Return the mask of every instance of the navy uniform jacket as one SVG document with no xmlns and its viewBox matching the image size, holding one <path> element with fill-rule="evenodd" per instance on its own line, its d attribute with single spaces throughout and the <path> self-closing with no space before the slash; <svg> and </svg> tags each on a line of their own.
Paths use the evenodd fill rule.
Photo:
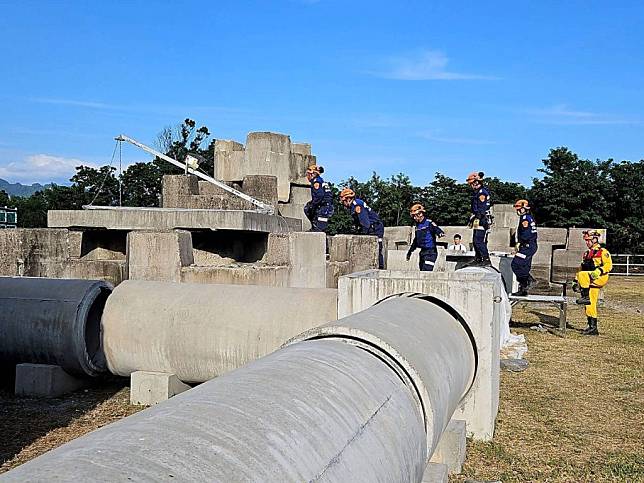
<svg viewBox="0 0 644 483">
<path fill-rule="evenodd" d="M 537 240 L 537 233 L 536 222 L 531 214 L 526 213 L 520 216 L 519 224 L 517 231 L 517 239 L 519 243 L 526 243 L 533 242 Z"/>
<path fill-rule="evenodd" d="M 427 218 L 426 218 L 421 222 L 415 225 L 415 236 L 411 246 L 412 250 L 416 248 L 425 249 L 436 249 L 436 237 L 445 233 L 434 222 Z"/>
<path fill-rule="evenodd" d="M 331 206 L 333 205 L 333 196 L 329 184 L 325 182 L 320 176 L 318 176 L 311 181 L 311 202 L 314 207 Z"/>
<path fill-rule="evenodd" d="M 384 234 L 384 227 L 377 213 L 373 210 L 363 201 L 358 198 L 354 199 L 349 208 L 355 224 L 359 226 L 362 234 L 375 235 L 382 237 Z"/>
<path fill-rule="evenodd" d="M 485 187 L 481 187 L 473 193 L 471 205 L 471 210 L 475 217 L 484 223 L 491 207 L 491 203 L 489 190 Z"/>
</svg>

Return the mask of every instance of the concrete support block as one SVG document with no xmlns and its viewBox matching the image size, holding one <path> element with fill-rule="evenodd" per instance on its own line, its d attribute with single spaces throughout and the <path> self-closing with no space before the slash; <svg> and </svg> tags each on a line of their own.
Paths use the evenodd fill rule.
<svg viewBox="0 0 644 483">
<path fill-rule="evenodd" d="M 194 263 L 191 233 L 186 231 L 167 231 L 163 232 L 153 231 L 133 231 L 128 234 L 127 255 L 129 275 L 129 279 L 136 280 L 181 281 L 181 268 Z"/>
<path fill-rule="evenodd" d="M 505 252 L 511 252 L 511 229 L 508 227 L 500 227 L 496 226 L 488 232 L 488 248 L 490 251 Z M 472 232 L 470 229 L 470 233 Z"/>
<path fill-rule="evenodd" d="M 388 296 L 405 292 L 429 294 L 444 300 L 459 311 L 469 326 L 477 346 L 478 356 L 477 376 L 471 389 L 455 412 L 454 418 L 466 421 L 468 434 L 478 440 L 488 441 L 492 439 L 499 405 L 499 393 L 500 371 L 499 367 L 500 343 L 500 327 L 505 313 L 495 300 L 502 300 L 502 295 L 505 291 L 500 274 L 482 269 L 471 271 L 439 272 L 382 271 L 372 270 L 339 277 L 338 285 L 338 319 L 365 309 Z"/>
<path fill-rule="evenodd" d="M 166 400 L 191 388 L 190 386 L 182 382 L 173 374 L 159 372 L 138 371 L 131 373 L 130 398 L 130 403 L 134 405 L 143 405 L 150 406 Z"/>
<path fill-rule="evenodd" d="M 241 171 L 244 153 L 244 148 L 243 144 L 230 140 L 216 140 L 214 148 L 214 178 L 227 181 L 238 181 L 242 179 L 243 175 Z"/>
<path fill-rule="evenodd" d="M 275 176 L 265 175 L 248 175 L 243 177 L 242 187 L 242 191 L 252 197 L 261 201 L 263 201 L 277 208 L 278 198 L 277 178 Z"/>
<path fill-rule="evenodd" d="M 412 226 L 394 226 L 392 227 L 385 227 L 384 242 L 387 250 L 407 250 L 411 243 L 412 235 Z"/>
<path fill-rule="evenodd" d="M 340 262 L 349 261 L 348 269 L 350 273 L 358 272 L 371 269 L 378 267 L 378 243 L 377 238 L 373 236 L 357 235 L 337 235 L 329 238 L 329 260 L 332 262 Z"/>
<path fill-rule="evenodd" d="M 290 168 L 291 146 L 290 138 L 286 135 L 268 132 L 254 132 L 248 134 L 246 142 L 243 172 L 244 175 L 256 174 L 257 175 L 273 175 L 277 177 L 278 191 L 279 200 L 283 202 L 287 202 L 290 194 Z"/>
<path fill-rule="evenodd" d="M 431 462 L 427 464 L 421 483 L 448 483 L 448 469 L 447 465 L 443 464 Z"/>
<path fill-rule="evenodd" d="M 165 208 L 187 208 L 187 206 L 182 206 L 181 197 L 199 194 L 198 178 L 193 175 L 164 175 L 162 181 L 162 206 Z"/>
<path fill-rule="evenodd" d="M 466 422 L 461 420 L 451 420 L 444 432 L 429 462 L 437 463 L 441 463 L 447 466 L 449 474 L 460 474 L 466 457 Z"/>
<path fill-rule="evenodd" d="M 291 219 L 295 219 L 300 220 L 301 224 L 300 228 L 295 231 L 307 231 L 311 229 L 311 224 L 309 219 L 305 216 L 304 211 L 304 204 L 286 203 L 278 203 L 278 210 L 280 215 Z"/>
<path fill-rule="evenodd" d="M 326 234 L 322 233 L 304 232 L 294 232 L 288 234 L 289 244 L 289 266 L 290 270 L 289 283 L 289 287 L 314 288 L 326 288 Z"/>
<path fill-rule="evenodd" d="M 291 145 L 291 152 L 303 155 L 311 155 L 312 153 L 312 148 L 311 144 L 307 143 L 294 143 L 294 141 Z"/>
<path fill-rule="evenodd" d="M 507 228 L 516 227 L 518 218 L 515 211 L 513 204 L 494 204 L 491 211 L 494 218 L 494 223 L 496 227 L 503 228 Z"/>
<path fill-rule="evenodd" d="M 67 373 L 60 366 L 54 365 L 25 363 L 16 365 L 15 376 L 15 394 L 19 396 L 56 397 L 69 393 L 81 388 L 86 385 L 86 380 L 78 378 Z"/>
</svg>

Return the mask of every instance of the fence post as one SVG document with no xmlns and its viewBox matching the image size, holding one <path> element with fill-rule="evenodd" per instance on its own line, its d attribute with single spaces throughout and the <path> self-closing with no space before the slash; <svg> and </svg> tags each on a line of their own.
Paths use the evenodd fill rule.
<svg viewBox="0 0 644 483">
<path fill-rule="evenodd" d="M 626 258 L 626 276 L 629 276 L 629 259 L 630 257 L 627 253 Z"/>
</svg>

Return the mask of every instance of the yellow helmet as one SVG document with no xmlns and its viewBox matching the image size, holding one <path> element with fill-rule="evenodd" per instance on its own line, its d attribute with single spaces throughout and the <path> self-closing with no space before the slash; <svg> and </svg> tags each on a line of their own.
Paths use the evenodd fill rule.
<svg viewBox="0 0 644 483">
<path fill-rule="evenodd" d="M 412 216 L 418 213 L 425 213 L 425 209 L 422 204 L 418 203 L 416 203 L 412 205 L 410 209 L 410 215 L 412 215 Z"/>
<path fill-rule="evenodd" d="M 602 235 L 601 231 L 597 230 L 588 230 L 583 232 L 583 239 L 586 240 L 591 240 L 594 238 L 596 238 L 598 242 Z"/>
<path fill-rule="evenodd" d="M 340 199 L 353 198 L 355 198 L 355 194 L 353 190 L 349 188 L 345 188 L 341 190 L 340 195 Z"/>
<path fill-rule="evenodd" d="M 467 184 L 471 185 L 475 182 L 481 180 L 483 176 L 483 172 L 472 172 L 467 176 L 466 180 Z"/>
<path fill-rule="evenodd" d="M 526 200 L 524 199 L 520 199 L 516 201 L 514 205 L 515 210 L 518 210 L 522 208 L 529 209 L 530 209 L 529 202 Z"/>
</svg>

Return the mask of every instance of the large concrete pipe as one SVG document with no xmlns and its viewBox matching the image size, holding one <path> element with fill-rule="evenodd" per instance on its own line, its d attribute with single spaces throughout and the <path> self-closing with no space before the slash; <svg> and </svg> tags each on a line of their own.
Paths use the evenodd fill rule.
<svg viewBox="0 0 644 483">
<path fill-rule="evenodd" d="M 420 482 L 434 442 L 453 412 L 454 406 L 467 391 L 475 372 L 475 349 L 457 314 L 433 299 L 396 297 L 308 335 L 318 339 L 297 342 L 140 413 L 86 435 L 5 474 L 5 481 L 99 481 L 243 481 Z"/>
<path fill-rule="evenodd" d="M 138 370 L 173 373 L 183 382 L 204 382 L 276 350 L 289 339 L 307 329 L 337 318 L 337 289 L 312 289 L 257 286 L 175 283 L 128 280 L 117 286 L 107 302 L 103 316 L 103 342 L 109 370 L 114 374 L 126 376 Z"/>
<path fill-rule="evenodd" d="M 55 279 L 20 277 L 0 277 L 0 364 L 37 363 L 58 365 L 71 374 L 94 376 L 104 372 L 106 368 L 101 348 L 100 329 L 100 320 L 106 300 L 113 288 L 103 281 Z"/>
</svg>

